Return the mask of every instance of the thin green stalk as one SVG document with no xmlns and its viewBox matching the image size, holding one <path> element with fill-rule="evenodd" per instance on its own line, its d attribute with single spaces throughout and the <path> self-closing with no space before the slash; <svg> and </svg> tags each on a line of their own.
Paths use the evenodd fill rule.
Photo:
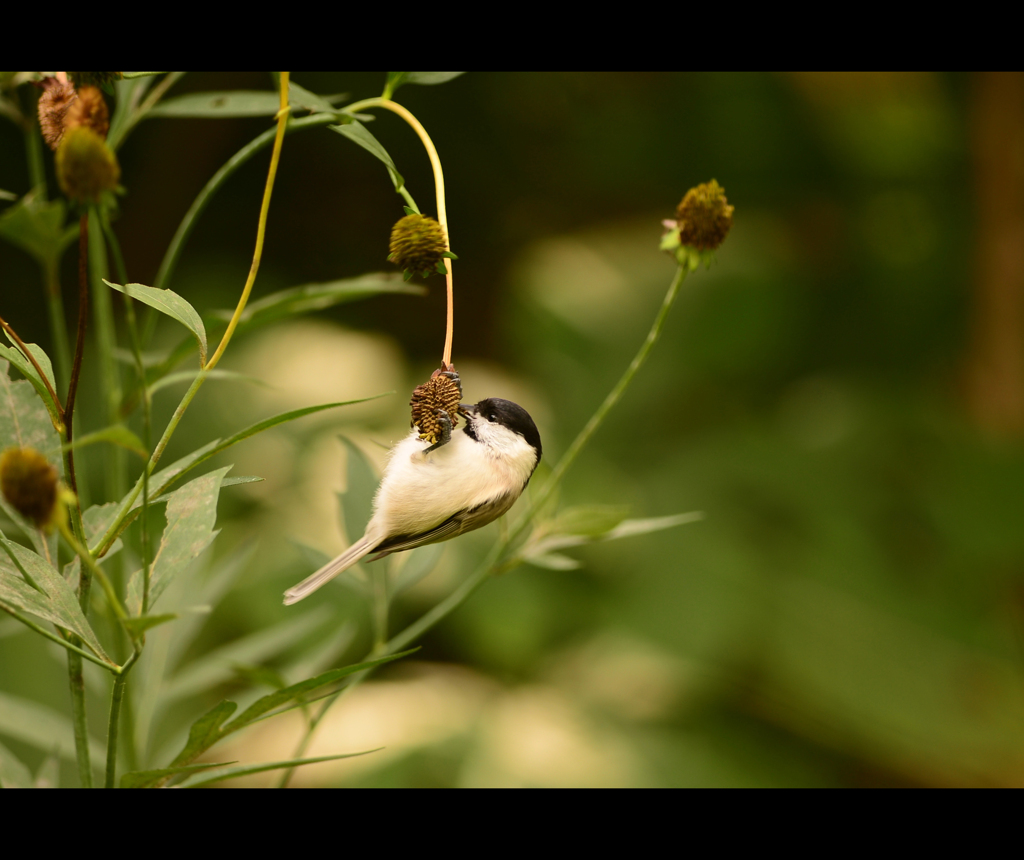
<svg viewBox="0 0 1024 860">
<path fill-rule="evenodd" d="M 123 143 L 129 133 L 146 115 L 172 86 L 183 76 L 186 72 L 170 72 L 163 80 L 152 89 L 147 97 L 138 108 L 130 112 L 125 121 L 113 128 L 107 142 L 111 149 L 116 151 Z"/>
<path fill-rule="evenodd" d="M 70 376 L 70 347 L 58 268 L 56 261 L 52 261 L 43 266 L 43 275 L 56 367 L 56 380 L 58 387 L 68 383 Z"/>
<path fill-rule="evenodd" d="M 129 671 L 138 658 L 139 653 L 137 649 L 126 662 L 122 668 L 122 672 L 115 677 L 112 689 L 110 709 L 108 720 L 105 784 L 105 788 L 113 788 L 115 783 L 119 737 L 120 715 L 123 700 Z"/>
<path fill-rule="evenodd" d="M 117 345 L 111 291 L 103 282 L 109 275 L 104 234 L 100 215 L 93 206 L 90 211 L 89 252 L 89 266 L 98 363 L 104 407 L 104 420 L 107 425 L 118 424 L 122 390 L 120 371 L 115 356 Z M 125 491 L 127 483 L 127 451 L 114 445 L 108 452 L 108 467 L 104 470 L 106 498 L 119 498 Z"/>
<path fill-rule="evenodd" d="M 75 554 L 80 558 L 82 576 L 87 568 L 93 577 L 98 580 L 118 620 L 122 622 L 126 621 L 129 617 L 109 578 L 90 553 L 87 547 L 77 539 L 66 524 L 57 523 L 61 533 Z"/>
<path fill-rule="evenodd" d="M 387 580 L 387 565 L 379 565 L 372 572 L 373 588 L 374 651 L 383 646 L 387 640 L 387 633 L 389 609 L 389 604 Z"/>
<path fill-rule="evenodd" d="M 24 87 L 29 103 L 29 108 L 25 113 L 25 123 L 24 130 L 25 136 L 26 156 L 30 182 L 33 189 L 38 189 L 44 199 L 48 198 L 43 155 L 43 143 L 38 124 L 36 120 L 38 92 L 34 87 Z"/>
<path fill-rule="evenodd" d="M 72 704 L 72 717 L 76 750 L 76 756 L 80 781 L 83 788 L 92 788 L 92 774 L 89 747 L 89 742 L 85 704 L 85 688 L 82 670 L 82 656 L 69 650 L 68 659 L 69 682 Z"/>
</svg>

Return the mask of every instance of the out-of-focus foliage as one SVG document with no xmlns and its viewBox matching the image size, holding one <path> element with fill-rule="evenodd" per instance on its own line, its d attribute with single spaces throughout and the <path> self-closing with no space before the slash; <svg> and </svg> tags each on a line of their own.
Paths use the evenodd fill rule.
<svg viewBox="0 0 1024 860">
<path fill-rule="evenodd" d="M 1024 176 L 1010 144 L 1024 141 L 1020 76 L 914 75 L 469 74 L 435 87 L 403 87 L 397 95 L 430 131 L 444 164 L 456 286 L 455 360 L 469 401 L 497 395 L 522 403 L 539 423 L 548 467 L 565 449 L 635 354 L 674 270 L 657 241 L 686 188 L 715 177 L 736 209 L 734 226 L 713 267 L 690 275 L 651 360 L 561 488 L 560 509 L 601 505 L 605 517 L 651 518 L 703 510 L 703 521 L 618 541 L 557 549 L 572 565 L 523 566 L 492 581 L 422 641 L 423 648 L 338 701 L 305 756 L 387 747 L 371 755 L 311 766 L 296 774 L 297 785 L 1020 785 L 1024 777 L 1024 423 L 1014 405 L 1024 400 Z M 242 331 L 222 367 L 269 383 L 214 382 L 202 390 L 169 449 L 166 463 L 276 413 L 395 390 L 396 397 L 324 412 L 246 440 L 208 465 L 265 478 L 221 493 L 215 550 L 172 586 L 180 602 L 195 588 L 195 612 L 155 630 L 166 667 L 157 682 L 172 705 L 156 715 L 147 689 L 136 721 L 151 733 L 147 761 L 166 763 L 183 745 L 190 723 L 225 697 L 256 698 L 363 655 L 370 641 L 364 577 L 342 577 L 298 613 L 281 605 L 280 593 L 344 546 L 338 514 L 350 541 L 362 532 L 373 482 L 357 478 L 339 505 L 352 443 L 375 460 L 408 429 L 407 393 L 439 362 L 445 299 L 435 277 L 425 297 L 394 293 L 309 314 Z M 375 158 L 322 127 L 286 137 L 254 301 L 287 287 L 346 279 L 387 268 L 388 236 L 404 205 Z M 144 120 L 118 152 L 126 194 L 116 224 L 131 281 L 150 285 L 180 219 L 211 174 L 270 123 L 268 117 L 173 119 L 170 99 L 166 116 Z M 63 655 L 9 620 L 0 626 L 0 780 L 26 784 L 52 763 L 42 738 L 8 726 L 52 726 L 53 747 L 71 761 Z M 256 157 L 233 177 L 203 215 L 168 286 L 199 310 L 233 307 L 248 270 L 267 161 Z M 0 241 L 0 312 L 26 340 L 48 347 L 47 311 L 36 260 L 59 258 L 66 305 L 74 308 L 75 258 L 49 208 L 2 220 L 13 204 L 0 200 L 0 231 L 43 217 L 54 240 L 46 251 Z M 391 617 L 396 630 L 448 593 L 496 539 L 497 526 L 387 562 L 403 586 Z M 292 759 L 306 717 L 301 709 L 241 731 L 215 750 L 216 761 L 251 763 Z M 425 214 L 433 214 L 431 170 L 417 140 L 394 116 L 366 123 L 387 150 Z M 0 189 L 28 191 L 22 130 L 0 123 Z M 242 75 L 186 75 L 171 94 L 273 90 L 270 78 Z M 382 75 L 297 74 L 304 92 L 377 95 Z M 85 429 L 105 426 L 93 364 L 78 405 Z M 154 424 L 163 427 L 181 392 L 170 385 L 154 394 Z M 104 485 L 90 447 L 79 457 L 94 486 Z M 168 351 L 186 335 L 169 322 L 157 331 Z M 241 562 L 228 558 L 254 539 L 259 547 Z M 97 684 L 89 708 L 100 714 L 105 694 Z"/>
</svg>

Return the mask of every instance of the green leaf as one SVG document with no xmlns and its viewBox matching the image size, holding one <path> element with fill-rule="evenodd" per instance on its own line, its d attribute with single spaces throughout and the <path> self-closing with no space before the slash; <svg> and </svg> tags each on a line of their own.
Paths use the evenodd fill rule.
<svg viewBox="0 0 1024 860">
<path fill-rule="evenodd" d="M 461 71 L 454 72 L 407 72 L 403 83 L 422 85 L 438 85 L 449 81 L 465 73 Z"/>
<path fill-rule="evenodd" d="M 343 94 L 327 97 L 315 94 L 292 81 L 289 81 L 289 102 L 292 108 L 299 107 L 307 109 L 315 113 L 328 112 L 338 112 L 332 103 L 332 99 L 338 101 L 346 99 L 348 94 Z"/>
<path fill-rule="evenodd" d="M 395 597 L 404 590 L 409 588 L 429 574 L 435 568 L 445 549 L 442 543 L 426 545 L 398 555 L 398 557 L 404 557 L 404 563 L 399 571 L 392 590 Z"/>
<path fill-rule="evenodd" d="M 209 689 L 234 677 L 236 664 L 256 663 L 271 658 L 284 651 L 322 626 L 329 620 L 332 613 L 328 607 L 320 607 L 296 619 L 292 619 L 272 627 L 258 630 L 251 634 L 214 650 L 190 662 L 177 674 L 165 683 L 162 695 L 164 702 L 187 697 L 201 691 Z"/>
<path fill-rule="evenodd" d="M 179 382 L 193 382 L 197 375 L 195 371 L 184 371 L 166 375 L 149 386 L 149 391 L 151 395 L 163 388 Z M 206 372 L 207 380 L 244 381 L 261 385 L 267 385 L 261 380 L 248 375 L 232 371 L 214 369 Z"/>
<path fill-rule="evenodd" d="M 198 341 L 201 367 L 206 365 L 207 345 L 205 328 L 201 318 L 189 302 L 171 290 L 159 289 L 138 284 L 117 285 L 103 278 L 106 285 L 142 302 L 175 319 L 191 331 Z"/>
<path fill-rule="evenodd" d="M 191 726 L 188 738 L 184 747 L 171 764 L 171 768 L 189 764 L 222 737 L 221 727 L 237 708 L 237 703 L 225 700 L 221 702 L 201 717 Z"/>
<path fill-rule="evenodd" d="M 0 788 L 30 788 L 33 782 L 30 770 L 9 750 L 2 744 L 0 744 Z"/>
<path fill-rule="evenodd" d="M 153 117 L 191 118 L 229 118 L 259 116 L 275 116 L 280 108 L 280 95 L 273 91 L 250 91 L 238 90 L 232 91 L 197 93 L 178 96 L 164 101 L 153 108 L 147 115 Z"/>
<path fill-rule="evenodd" d="M 604 536 L 603 540 L 613 540 L 656 532 L 680 525 L 699 521 L 704 518 L 704 513 L 697 511 L 676 515 L 652 518 L 628 520 L 623 522 Z"/>
<path fill-rule="evenodd" d="M 281 690 L 269 694 L 257 700 L 230 723 L 224 726 L 222 734 L 224 736 L 268 715 L 271 711 L 297 700 L 311 692 L 322 688 L 350 675 L 399 659 L 418 650 L 414 648 L 397 654 L 362 663 L 331 670 Z"/>
<path fill-rule="evenodd" d="M 350 544 L 361 538 L 370 515 L 373 499 L 379 483 L 379 476 L 364 453 L 350 440 L 343 436 L 338 438 L 346 445 L 346 491 L 339 495 L 344 519 L 344 528 Z"/>
<path fill-rule="evenodd" d="M 388 72 L 384 94 L 384 98 L 391 98 L 396 90 L 401 86 L 405 84 L 432 85 L 442 84 L 465 73 L 463 72 Z"/>
<path fill-rule="evenodd" d="M 122 622 L 132 636 L 136 638 L 147 630 L 151 628 L 178 618 L 178 614 L 168 614 L 137 616 L 131 617 Z"/>
<path fill-rule="evenodd" d="M 7 373 L 5 364 L 0 358 L 0 452 L 10 447 L 31 447 L 43 454 L 49 463 L 57 469 L 59 475 L 63 475 L 63 464 L 60 449 L 60 438 L 54 428 L 52 417 L 37 397 L 32 384 L 24 380 L 12 381 Z M 0 507 L 25 533 L 38 553 L 45 554 L 48 548 L 52 557 L 56 550 L 56 535 L 47 538 L 12 507 L 4 496 L 0 493 Z"/>
<path fill-rule="evenodd" d="M 0 691 L 0 734 L 50 753 L 56 750 L 65 760 L 76 761 L 74 733 L 70 718 L 44 705 Z M 102 760 L 104 746 L 91 737 L 89 741 L 90 756 L 96 761 Z"/>
<path fill-rule="evenodd" d="M 575 559 L 561 554 L 548 552 L 550 553 L 531 554 L 524 559 L 534 566 L 560 571 L 577 569 L 582 567 L 582 563 Z"/>
<path fill-rule="evenodd" d="M 166 72 L 160 71 L 155 72 L 151 71 L 140 71 L 136 72 L 121 72 L 124 79 L 128 80 L 145 77 L 161 75 L 162 74 L 166 74 Z"/>
<path fill-rule="evenodd" d="M 12 201 L 18 199 L 18 195 L 13 192 L 7 191 L 0 188 L 0 200 L 5 200 Z"/>
<path fill-rule="evenodd" d="M 19 348 L 0 345 L 0 360 L 4 359 L 18 369 L 25 377 L 27 381 L 35 390 L 49 416 L 49 423 L 53 429 L 63 426 L 62 419 L 46 385 L 34 366 L 28 361 Z M 52 367 L 49 359 L 36 344 L 25 344 L 35 358 L 52 386 L 54 385 Z M 0 385 L 9 384 L 9 377 L 0 364 L 0 375 L 5 379 Z"/>
<path fill-rule="evenodd" d="M 98 657 L 111 665 L 116 665 L 106 654 L 81 610 L 77 597 L 62 576 L 40 556 L 31 550 L 13 542 L 0 533 L 0 543 L 6 555 L 0 556 L 0 602 L 17 608 L 38 616 L 76 634 Z M 23 573 L 41 590 L 37 590 L 22 578 Z"/>
<path fill-rule="evenodd" d="M 213 540 L 217 533 L 213 528 L 216 519 L 217 505 L 222 479 L 230 468 L 229 466 L 194 479 L 173 493 L 167 504 L 166 515 L 167 523 L 152 562 L 149 596 L 150 607 L 154 606 L 172 578 L 185 569 Z"/>
<path fill-rule="evenodd" d="M 257 325 L 306 313 L 317 312 L 336 305 L 383 294 L 414 294 L 421 295 L 426 292 L 422 287 L 405 285 L 399 273 L 373 273 L 354 278 L 306 285 L 275 292 L 259 300 L 250 302 L 241 316 L 240 324 Z M 221 310 L 215 312 L 218 317 L 229 320 L 233 314 L 233 310 Z"/>
<path fill-rule="evenodd" d="M 273 770 L 289 768 L 310 764 L 366 755 L 384 749 L 380 747 L 375 749 L 352 753 L 303 759 L 298 759 L 253 765 L 242 766 L 226 769 L 206 778 L 184 784 L 180 788 L 194 788 L 248 775 Z"/>
<path fill-rule="evenodd" d="M 127 449 L 137 454 L 145 459 L 149 456 L 141 440 L 131 431 L 123 425 L 114 425 L 98 431 L 75 438 L 73 442 L 62 446 L 62 450 L 77 449 L 92 444 L 103 442 L 108 442 Z"/>
<path fill-rule="evenodd" d="M 194 765 L 189 765 L 144 771 L 134 771 L 123 774 L 120 781 L 120 788 L 147 788 L 152 787 L 172 776 L 179 774 L 189 774 L 231 764 L 231 762 L 223 762 L 219 763 L 205 763 Z"/>
<path fill-rule="evenodd" d="M 400 192 L 404 186 L 404 179 L 398 171 L 391 157 L 380 143 L 358 120 L 353 119 L 349 122 L 344 124 L 327 126 L 332 130 L 350 139 L 365 149 L 385 164 L 387 168 L 396 191 Z"/>
<path fill-rule="evenodd" d="M 595 537 L 609 532 L 625 520 L 629 512 L 628 507 L 620 506 L 589 505 L 568 508 L 558 514 L 547 526 L 552 533 L 560 533 L 584 535 Z"/>
<path fill-rule="evenodd" d="M 62 200 L 49 201 L 37 190 L 27 194 L 16 204 L 6 209 L 0 217 L 0 237 L 17 246 L 31 255 L 44 267 L 55 267 L 67 246 L 78 234 L 78 224 L 65 228 L 66 206 Z"/>
</svg>

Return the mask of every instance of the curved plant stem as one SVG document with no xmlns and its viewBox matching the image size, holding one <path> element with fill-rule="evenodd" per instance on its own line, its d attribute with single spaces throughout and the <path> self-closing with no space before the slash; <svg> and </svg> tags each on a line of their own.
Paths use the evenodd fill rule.
<svg viewBox="0 0 1024 860">
<path fill-rule="evenodd" d="M 64 411 L 57 394 L 36 359 L 16 332 L 6 321 L 0 318 L 0 326 L 11 338 L 25 357 L 33 366 L 46 388 L 49 395 L 54 403 L 58 413 L 63 420 Z"/>
<path fill-rule="evenodd" d="M 281 108 L 277 116 L 278 124 L 267 182 L 258 222 L 256 247 L 249 275 L 231 322 L 215 353 L 197 375 L 176 409 L 134 487 L 122 500 L 120 508 L 106 532 L 91 551 L 92 558 L 98 558 L 106 552 L 120 532 L 124 520 L 156 465 L 190 403 L 223 353 L 243 312 L 259 267 L 271 194 L 284 136 L 289 117 L 288 100 L 288 72 L 281 72 Z M 323 123 L 336 120 L 332 113 Z"/>
<path fill-rule="evenodd" d="M 267 217 L 283 141 L 289 117 L 288 90 L 289 72 L 280 72 L 280 109 L 277 116 L 278 122 L 273 151 L 258 222 L 256 244 L 248 278 L 229 325 L 212 357 L 208 360 L 205 369 L 212 370 L 219 361 L 233 335 L 249 297 L 259 269 L 264 241 Z"/>
<path fill-rule="evenodd" d="M 121 671 L 114 679 L 111 695 L 111 700 L 108 723 L 105 781 L 103 785 L 107 788 L 113 788 L 116 776 L 121 706 L 123 700 L 129 671 L 138 658 L 140 652 L 136 649 L 125 663 Z"/>
<path fill-rule="evenodd" d="M 88 283 L 88 213 L 81 215 L 79 229 L 79 305 L 76 343 L 65 409 L 66 440 L 69 445 L 73 440 L 73 423 L 74 411 L 84 350 L 89 298 Z M 72 491 L 78 494 L 73 452 L 69 447 L 68 454 L 68 482 Z"/>
<path fill-rule="evenodd" d="M 405 107 L 386 98 L 373 98 L 357 102 L 345 107 L 345 112 L 352 113 L 374 107 L 382 107 L 395 113 L 405 120 L 416 133 L 426 149 L 434 174 L 438 219 L 444 231 L 446 249 L 449 253 L 451 249 L 446 213 L 444 183 L 443 173 L 439 157 L 431 139 L 422 125 Z M 453 337 L 453 286 L 452 259 L 446 258 L 447 301 L 446 336 L 442 362 L 445 367 L 450 366 Z"/>
</svg>

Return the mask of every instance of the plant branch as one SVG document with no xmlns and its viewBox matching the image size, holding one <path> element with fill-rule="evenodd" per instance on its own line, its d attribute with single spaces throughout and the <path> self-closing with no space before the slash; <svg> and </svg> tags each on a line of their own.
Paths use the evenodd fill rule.
<svg viewBox="0 0 1024 860">
<path fill-rule="evenodd" d="M 65 409 L 66 440 L 69 446 L 73 439 L 73 417 L 84 350 L 89 301 L 88 278 L 88 213 L 83 213 L 80 219 L 79 232 L 79 304 L 76 343 Z M 74 467 L 74 452 L 69 448 L 68 453 L 69 472 L 68 477 L 69 485 L 73 492 L 78 496 L 77 483 Z"/>
<path fill-rule="evenodd" d="M 26 358 L 32 364 L 46 388 L 57 409 L 59 415 L 64 419 L 64 410 L 61 404 L 58 396 L 38 362 L 26 345 L 12 327 L 2 318 L 0 318 L 0 325 L 15 343 Z"/>
</svg>

